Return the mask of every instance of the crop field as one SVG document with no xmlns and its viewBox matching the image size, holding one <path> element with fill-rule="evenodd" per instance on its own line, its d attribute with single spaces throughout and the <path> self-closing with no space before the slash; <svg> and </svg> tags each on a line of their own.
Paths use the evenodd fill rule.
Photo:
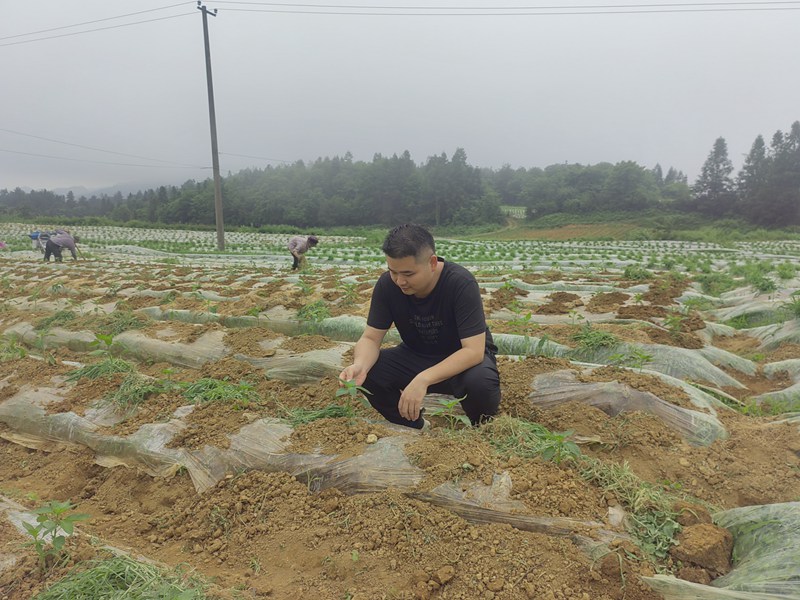
<svg viewBox="0 0 800 600">
<path fill-rule="evenodd" d="M 421 432 L 391 425 L 370 408 L 360 391 L 337 381 L 365 325 L 373 284 L 386 266 L 379 246 L 358 237 L 322 236 L 300 271 L 292 271 L 285 234 L 227 233 L 225 253 L 216 252 L 216 233 L 78 226 L 80 259 L 45 263 L 27 236 L 36 226 L 0 223 L 0 228 L 0 427 L 0 600 L 97 598 L 393 600 L 434 599 L 685 600 L 799 598 L 800 584 L 800 241 L 718 244 L 665 241 L 607 242 L 437 239 L 437 254 L 471 269 L 480 284 L 484 308 L 498 351 L 502 396 L 499 416 L 479 428 L 467 427 L 457 399 L 430 393 L 424 403 L 432 427 Z"/>
</svg>

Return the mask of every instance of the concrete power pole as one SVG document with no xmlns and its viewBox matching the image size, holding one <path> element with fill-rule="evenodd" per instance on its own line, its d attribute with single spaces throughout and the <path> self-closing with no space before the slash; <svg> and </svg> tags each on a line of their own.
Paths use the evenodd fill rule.
<svg viewBox="0 0 800 600">
<path fill-rule="evenodd" d="M 216 16 L 218 10 L 211 12 L 198 0 L 198 10 L 202 10 L 205 53 L 209 111 L 213 173 L 214 181 L 217 245 L 218 251 L 224 251 L 225 244 L 224 239 L 223 211 L 220 174 L 214 100 L 208 26 L 207 15 Z"/>
</svg>

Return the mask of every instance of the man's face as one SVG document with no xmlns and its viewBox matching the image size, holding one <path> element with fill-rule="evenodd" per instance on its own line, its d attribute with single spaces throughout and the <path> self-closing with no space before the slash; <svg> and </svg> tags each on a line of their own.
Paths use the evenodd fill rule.
<svg viewBox="0 0 800 600">
<path fill-rule="evenodd" d="M 428 259 L 418 262 L 417 257 L 412 256 L 397 258 L 386 257 L 388 269 L 392 280 L 401 290 L 405 295 L 414 295 L 421 298 L 427 296 L 432 290 L 436 282 L 436 272 L 437 258 L 432 253 Z"/>
</svg>

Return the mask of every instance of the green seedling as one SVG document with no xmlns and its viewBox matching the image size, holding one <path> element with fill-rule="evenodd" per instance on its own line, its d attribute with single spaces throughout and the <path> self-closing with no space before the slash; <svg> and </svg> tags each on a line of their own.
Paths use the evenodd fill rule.
<svg viewBox="0 0 800 600">
<path fill-rule="evenodd" d="M 317 323 L 331 316 L 330 312 L 324 300 L 319 300 L 303 305 L 297 312 L 297 318 L 302 321 L 308 321 Z"/>
<path fill-rule="evenodd" d="M 617 366 L 624 366 L 634 368 L 641 372 L 645 365 L 651 363 L 655 356 L 637 348 L 635 348 L 626 353 L 617 353 L 609 357 L 610 364 Z"/>
<path fill-rule="evenodd" d="M 90 519 L 90 514 L 66 514 L 75 508 L 70 502 L 51 501 L 32 511 L 36 518 L 36 525 L 23 521 L 23 526 L 32 539 L 24 545 L 33 546 L 39 558 L 39 564 L 42 572 L 55 565 L 61 560 L 66 538 L 74 533 L 74 524 L 78 521 Z"/>
<path fill-rule="evenodd" d="M 356 384 L 355 380 L 345 380 L 341 378 L 338 378 L 341 386 L 336 390 L 335 395 L 336 399 L 344 398 L 346 407 L 351 408 L 357 399 L 365 406 L 369 406 L 369 402 L 366 398 L 365 394 L 372 394 L 367 389 L 362 386 Z"/>
<path fill-rule="evenodd" d="M 471 427 L 471 422 L 465 414 L 457 413 L 455 410 L 456 406 L 467 396 L 460 398 L 453 398 L 451 399 L 441 398 L 437 401 L 440 405 L 430 410 L 430 416 L 442 417 L 447 420 L 448 428 L 452 429 L 456 429 L 459 423 L 465 427 Z"/>
<path fill-rule="evenodd" d="M 549 434 L 542 437 L 541 444 L 540 454 L 543 459 L 559 464 L 563 461 L 568 460 L 573 460 L 581 454 L 578 445 L 568 439 L 574 434 L 573 430 L 562 432 L 549 432 Z"/>
</svg>

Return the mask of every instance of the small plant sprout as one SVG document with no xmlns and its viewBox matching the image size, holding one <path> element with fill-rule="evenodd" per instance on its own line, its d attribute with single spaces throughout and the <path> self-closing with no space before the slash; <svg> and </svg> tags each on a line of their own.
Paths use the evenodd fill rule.
<svg viewBox="0 0 800 600">
<path fill-rule="evenodd" d="M 76 507 L 69 502 L 51 501 L 32 511 L 36 518 L 37 525 L 23 522 L 26 531 L 33 539 L 24 545 L 33 546 L 39 558 L 40 568 L 43 572 L 57 564 L 61 560 L 66 538 L 74 533 L 74 524 L 78 521 L 90 519 L 90 514 L 66 514 Z"/>
<path fill-rule="evenodd" d="M 471 427 L 471 422 L 465 414 L 456 413 L 455 408 L 466 396 L 459 398 L 451 398 L 453 399 L 441 398 L 438 401 L 439 405 L 430 411 L 430 415 L 445 418 L 450 429 L 455 429 L 459 423 L 466 427 Z"/>
<path fill-rule="evenodd" d="M 335 399 L 344 398 L 346 407 L 352 408 L 355 400 L 360 400 L 363 405 L 368 406 L 369 404 L 364 394 L 372 394 L 362 386 L 356 384 L 355 380 L 345 380 L 339 377 L 340 387 L 336 390 Z"/>
</svg>

